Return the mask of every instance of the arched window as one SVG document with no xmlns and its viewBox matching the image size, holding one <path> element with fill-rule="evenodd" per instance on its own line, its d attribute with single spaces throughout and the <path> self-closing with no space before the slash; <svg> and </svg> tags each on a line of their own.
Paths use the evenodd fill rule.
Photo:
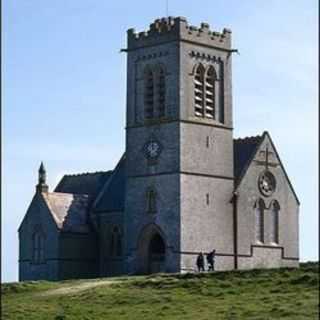
<svg viewBox="0 0 320 320">
<path fill-rule="evenodd" d="M 165 116 L 165 100 L 166 88 L 165 77 L 165 73 L 164 69 L 160 66 L 158 70 L 158 114 L 159 118 L 161 118 Z"/>
<path fill-rule="evenodd" d="M 255 216 L 255 241 L 258 242 L 263 243 L 264 241 L 264 216 L 265 204 L 263 200 L 261 199 L 259 199 L 255 204 L 254 208 Z"/>
<path fill-rule="evenodd" d="M 204 117 L 204 78 L 205 70 L 202 64 L 200 64 L 196 67 L 194 77 L 194 108 L 195 116 L 200 117 Z"/>
<path fill-rule="evenodd" d="M 272 243 L 278 244 L 279 242 L 279 214 L 280 208 L 279 204 L 276 200 L 272 202 L 271 211 L 271 230 L 270 235 L 271 239 L 270 239 Z"/>
<path fill-rule="evenodd" d="M 215 87 L 216 73 L 212 65 L 207 70 L 205 80 L 205 115 L 206 117 L 211 119 L 215 119 Z"/>
<path fill-rule="evenodd" d="M 117 256 L 121 256 L 122 254 L 122 237 L 120 229 L 118 226 L 114 226 L 111 233 L 110 250 L 110 255 L 115 257 Z"/>
<path fill-rule="evenodd" d="M 194 96 L 195 112 L 195 116 L 200 117 L 205 117 L 209 119 L 216 119 L 215 112 L 215 82 L 217 78 L 215 69 L 212 65 L 205 69 L 201 63 L 195 68 L 194 79 Z"/>
<path fill-rule="evenodd" d="M 156 192 L 153 188 L 149 188 L 151 189 L 148 189 L 146 194 L 147 206 L 147 212 L 150 213 L 155 213 L 157 211 L 156 208 Z"/>
<path fill-rule="evenodd" d="M 154 81 L 153 74 L 152 70 L 148 67 L 146 67 L 144 74 L 144 98 L 145 114 L 145 118 L 148 119 L 152 119 L 154 116 Z"/>
<path fill-rule="evenodd" d="M 44 235 L 41 231 L 38 231 L 34 232 L 32 240 L 33 240 L 33 262 L 37 264 L 43 263 L 44 261 L 44 239 L 45 241 Z"/>
</svg>

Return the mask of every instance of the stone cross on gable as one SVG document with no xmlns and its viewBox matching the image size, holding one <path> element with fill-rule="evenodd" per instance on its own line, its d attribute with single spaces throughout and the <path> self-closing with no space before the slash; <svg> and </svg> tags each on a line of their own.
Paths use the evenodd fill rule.
<svg viewBox="0 0 320 320">
<path fill-rule="evenodd" d="M 268 145 L 266 145 L 265 154 L 265 169 L 268 170 L 269 160 L 268 162 L 269 158 L 269 150 Z"/>
<path fill-rule="evenodd" d="M 274 153 L 270 151 L 269 150 L 269 146 L 267 143 L 265 150 L 261 150 L 260 153 L 261 155 L 262 153 L 265 157 L 265 159 L 263 161 L 259 160 L 255 160 L 256 164 L 261 165 L 263 165 L 265 168 L 265 170 L 268 170 L 269 167 L 277 167 L 278 165 L 278 163 L 272 162 L 270 162 L 270 155 L 271 157 Z"/>
</svg>

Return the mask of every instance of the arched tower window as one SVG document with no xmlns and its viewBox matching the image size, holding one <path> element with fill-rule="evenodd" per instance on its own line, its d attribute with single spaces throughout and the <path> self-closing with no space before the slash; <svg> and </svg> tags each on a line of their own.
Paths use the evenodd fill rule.
<svg viewBox="0 0 320 320">
<path fill-rule="evenodd" d="M 195 112 L 195 116 L 200 117 L 205 117 L 211 119 L 216 119 L 215 112 L 216 114 L 215 105 L 215 94 L 216 96 L 215 87 L 215 82 L 217 78 L 215 70 L 213 66 L 209 66 L 206 71 L 202 64 L 200 64 L 195 68 L 194 79 L 194 98 Z"/>
<path fill-rule="evenodd" d="M 157 97 L 158 101 L 158 114 L 159 118 L 161 118 L 165 116 L 165 99 L 166 91 L 165 74 L 165 70 L 160 66 L 158 70 L 158 93 Z"/>
<path fill-rule="evenodd" d="M 255 214 L 255 241 L 258 242 L 263 243 L 264 241 L 264 216 L 265 204 L 263 200 L 261 199 L 259 199 L 255 204 L 254 210 Z"/>
<path fill-rule="evenodd" d="M 157 208 L 156 199 L 156 192 L 153 188 L 149 188 L 151 189 L 148 189 L 146 194 L 147 206 L 147 212 L 150 213 L 155 213 Z"/>
<path fill-rule="evenodd" d="M 206 117 L 211 119 L 215 119 L 215 86 L 216 74 L 215 70 L 213 66 L 210 66 L 207 70 L 205 78 L 205 115 Z"/>
<path fill-rule="evenodd" d="M 199 64 L 196 68 L 194 76 L 194 108 L 195 116 L 200 117 L 204 117 L 205 113 L 204 112 L 204 78 L 205 70 L 202 64 Z"/>
<path fill-rule="evenodd" d="M 271 231 L 270 233 L 271 239 L 270 239 L 272 243 L 278 244 L 279 242 L 279 214 L 280 208 L 279 204 L 276 200 L 274 201 L 273 202 L 271 208 Z"/>
<path fill-rule="evenodd" d="M 148 119 L 152 119 L 154 116 L 154 79 L 152 70 L 148 67 L 146 67 L 144 74 L 144 98 L 145 114 L 145 118 Z"/>
<path fill-rule="evenodd" d="M 44 244 L 45 238 L 43 233 L 39 230 L 38 230 L 36 231 L 35 231 L 32 238 L 33 244 L 33 262 L 37 264 L 43 263 L 45 259 L 44 258 Z"/>
<path fill-rule="evenodd" d="M 110 255 L 115 257 L 117 256 L 121 256 L 122 254 L 122 235 L 119 227 L 118 226 L 114 226 L 111 233 L 110 250 Z"/>
</svg>

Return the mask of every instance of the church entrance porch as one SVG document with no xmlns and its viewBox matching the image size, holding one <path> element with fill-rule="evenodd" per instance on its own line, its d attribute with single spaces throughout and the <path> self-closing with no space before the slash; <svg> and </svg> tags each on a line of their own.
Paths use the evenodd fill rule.
<svg viewBox="0 0 320 320">
<path fill-rule="evenodd" d="M 166 246 L 164 238 L 161 231 L 156 225 L 153 224 L 148 226 L 142 230 L 139 240 L 138 247 L 138 273 L 142 274 L 146 274 L 157 273 L 166 271 Z"/>
</svg>

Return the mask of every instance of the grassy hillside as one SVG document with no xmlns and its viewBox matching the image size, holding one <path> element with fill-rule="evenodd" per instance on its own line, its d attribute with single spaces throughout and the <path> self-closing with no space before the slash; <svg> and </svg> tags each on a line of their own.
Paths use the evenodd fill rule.
<svg viewBox="0 0 320 320">
<path fill-rule="evenodd" d="M 219 272 L 199 274 L 169 275 L 158 275 L 134 277 L 108 278 L 92 280 L 80 280 L 56 282 L 37 281 L 5 284 L 2 285 L 2 318 L 7 320 L 12 319 L 52 319 L 56 320 L 123 319 L 182 319 L 186 320 L 223 319 L 318 319 L 319 291 L 319 263 L 306 263 L 301 265 L 301 269 L 279 269 Z"/>
</svg>

